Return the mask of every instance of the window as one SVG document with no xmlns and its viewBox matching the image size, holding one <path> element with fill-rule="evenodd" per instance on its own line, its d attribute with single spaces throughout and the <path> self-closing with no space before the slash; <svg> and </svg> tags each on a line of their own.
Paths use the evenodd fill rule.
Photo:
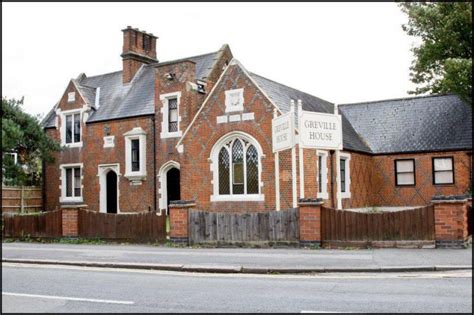
<svg viewBox="0 0 474 315">
<path fill-rule="evenodd" d="M 346 192 L 346 160 L 344 159 L 340 159 L 340 168 L 341 186 L 341 192 L 344 193 Z"/>
<path fill-rule="evenodd" d="M 402 159 L 398 160 L 395 160 L 395 174 L 396 186 L 414 186 L 415 184 L 415 160 L 413 159 Z"/>
<path fill-rule="evenodd" d="M 244 100 L 243 95 L 244 90 L 243 91 L 243 88 L 239 89 L 229 90 L 225 91 L 225 108 L 226 106 L 225 112 L 228 113 L 228 112 L 243 111 L 243 104 Z"/>
<path fill-rule="evenodd" d="M 82 146 L 81 131 L 81 111 L 76 110 L 73 112 L 68 111 L 62 113 L 62 144 L 68 146 L 72 147 L 77 146 Z"/>
<path fill-rule="evenodd" d="M 340 153 L 340 157 L 339 182 L 341 189 L 341 198 L 349 198 L 351 197 L 350 186 L 350 155 L 346 153 Z"/>
<path fill-rule="evenodd" d="M 160 99 L 163 105 L 161 109 L 162 117 L 162 128 L 160 136 L 163 138 L 180 137 L 182 134 L 179 127 L 181 119 L 179 112 L 179 106 L 180 102 L 181 92 L 174 92 L 176 93 L 171 93 L 160 95 Z"/>
<path fill-rule="evenodd" d="M 137 183 L 142 180 L 146 177 L 146 133 L 141 127 L 137 127 L 124 134 L 125 140 L 125 153 L 126 167 L 124 176 L 128 178 L 132 181 Z"/>
<path fill-rule="evenodd" d="M 318 160 L 317 161 L 317 170 L 318 190 L 317 197 L 320 198 L 324 199 L 328 199 L 327 187 L 328 181 L 327 176 L 328 172 L 327 165 L 327 159 L 328 153 L 324 151 L 317 151 Z"/>
<path fill-rule="evenodd" d="M 168 101 L 168 131 L 171 132 L 177 132 L 178 130 L 178 109 L 177 98 L 170 98 Z"/>
<path fill-rule="evenodd" d="M 62 191 L 60 201 L 63 202 L 82 202 L 82 164 L 68 164 L 60 166 L 61 170 L 61 189 Z"/>
<path fill-rule="evenodd" d="M 131 154 L 132 162 L 131 160 L 132 166 L 132 172 L 137 172 L 140 170 L 139 151 L 139 139 L 134 139 L 132 140 L 131 141 L 131 150 L 132 150 Z"/>
<path fill-rule="evenodd" d="M 73 91 L 74 92 L 70 92 L 68 93 L 68 97 L 67 101 L 68 103 L 70 102 L 74 102 L 75 100 L 75 92 Z"/>
<path fill-rule="evenodd" d="M 432 162 L 433 166 L 433 184 L 437 185 L 446 184 L 454 184 L 454 168 L 453 157 L 444 157 L 440 158 L 433 158 Z"/>
<path fill-rule="evenodd" d="M 214 194 L 211 198 L 211 201 L 234 201 L 253 200 L 258 201 L 263 200 L 263 195 L 260 194 L 260 161 L 261 153 L 259 145 L 254 140 L 241 135 L 234 135 L 232 136 L 227 136 L 223 141 L 219 141 L 213 149 L 212 154 L 214 178 Z"/>
</svg>

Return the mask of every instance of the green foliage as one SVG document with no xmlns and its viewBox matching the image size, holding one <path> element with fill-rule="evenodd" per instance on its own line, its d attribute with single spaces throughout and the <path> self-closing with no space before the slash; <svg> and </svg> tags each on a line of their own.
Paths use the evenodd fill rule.
<svg viewBox="0 0 474 315">
<path fill-rule="evenodd" d="M 454 93 L 470 104 L 472 104 L 472 3 L 468 2 L 407 2 L 399 4 L 402 10 L 408 15 L 409 22 L 401 27 L 408 35 L 417 37 L 421 39 L 421 44 L 412 49 L 416 59 L 412 62 L 410 77 L 413 83 L 420 85 L 410 94 L 435 93 Z"/>
<path fill-rule="evenodd" d="M 19 100 L 2 98 L 2 106 L 1 110 L 2 122 L 2 151 L 3 155 L 2 162 L 3 182 L 8 185 L 38 185 L 41 177 L 41 160 L 49 162 L 53 161 L 52 153 L 61 150 L 60 144 L 49 137 L 42 128 L 38 117 L 34 117 L 24 112 L 21 107 L 23 103 L 23 99 Z M 18 163 L 15 165 L 14 158 L 8 152 L 17 154 Z"/>
</svg>

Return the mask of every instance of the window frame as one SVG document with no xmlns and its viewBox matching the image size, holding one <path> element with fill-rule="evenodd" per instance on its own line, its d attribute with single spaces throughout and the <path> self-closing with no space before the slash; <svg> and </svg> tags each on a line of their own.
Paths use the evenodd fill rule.
<svg viewBox="0 0 474 315">
<path fill-rule="evenodd" d="M 327 199 L 329 198 L 327 189 L 328 183 L 328 170 L 327 161 L 328 155 L 329 155 L 327 151 L 319 150 L 317 150 L 316 153 L 318 158 L 316 164 L 317 162 L 317 177 L 318 187 L 317 196 L 318 198 Z M 320 167 L 319 162 L 319 158 L 321 155 L 321 160 L 324 167 L 321 167 L 322 173 L 321 175 L 322 183 L 319 182 L 319 169 Z M 321 193 L 319 190 L 321 187 Z"/>
<path fill-rule="evenodd" d="M 395 182 L 395 186 L 398 187 L 412 187 L 416 186 L 416 167 L 415 158 L 404 158 L 400 159 L 394 159 L 394 166 Z M 402 172 L 398 172 L 397 161 L 412 161 L 413 163 L 413 172 Z M 399 184 L 398 181 L 398 175 L 399 173 L 402 174 L 413 173 L 413 175 L 414 179 L 413 184 Z"/>
<path fill-rule="evenodd" d="M 68 147 L 82 147 L 83 143 L 83 129 L 84 127 L 82 123 L 83 113 L 83 109 L 79 108 L 81 109 L 76 109 L 64 111 L 60 111 L 61 119 L 61 145 Z M 67 125 L 66 121 L 68 116 L 72 116 L 71 125 L 72 125 L 71 134 L 71 141 L 73 142 L 68 143 L 66 142 L 67 138 L 66 131 L 67 133 Z M 74 141 L 75 131 L 75 126 L 74 119 L 75 115 L 79 115 L 79 136 L 80 140 L 78 142 Z"/>
<path fill-rule="evenodd" d="M 162 106 L 160 110 L 162 117 L 161 129 L 160 138 L 173 138 L 182 136 L 182 132 L 180 128 L 180 124 L 182 119 L 180 113 L 180 108 L 181 92 L 176 92 L 168 93 L 160 95 L 160 99 L 162 103 Z M 175 98 L 177 99 L 176 112 L 177 110 L 177 131 L 169 132 L 169 100 Z"/>
<path fill-rule="evenodd" d="M 264 156 L 260 145 L 254 138 L 247 134 L 242 132 L 233 132 L 224 136 L 215 143 L 211 151 L 211 170 L 213 173 L 213 179 L 211 183 L 213 186 L 213 193 L 210 197 L 210 202 L 229 201 L 264 201 L 264 195 L 262 191 L 263 184 L 262 181 L 262 162 L 261 160 Z M 244 179 L 244 194 L 234 194 L 232 185 L 233 183 L 233 173 L 232 148 L 237 138 L 241 141 L 243 146 L 243 162 L 242 160 Z M 251 145 L 256 149 L 258 156 L 257 162 L 258 176 L 258 193 L 247 194 L 247 186 L 248 182 L 247 177 L 247 150 Z M 219 154 L 223 148 L 227 151 L 230 160 L 229 175 L 229 194 L 220 194 L 219 185 Z M 248 144 L 247 145 L 241 140 L 245 140 Z M 230 143 L 229 147 L 226 146 Z"/>
<path fill-rule="evenodd" d="M 345 177 L 344 179 L 346 191 L 344 192 L 341 191 L 341 198 L 345 199 L 350 198 L 351 198 L 351 190 L 350 169 L 350 165 L 351 155 L 347 153 L 342 153 L 342 151 L 339 155 L 339 159 L 345 161 Z M 341 170 L 339 166 L 339 170 L 338 179 L 339 177 L 338 185 L 341 185 Z"/>
<path fill-rule="evenodd" d="M 144 179 L 147 175 L 146 168 L 146 132 L 140 127 L 136 127 L 129 131 L 124 134 L 125 142 L 125 177 L 132 181 L 139 181 Z M 132 140 L 139 140 L 139 149 L 138 153 L 139 157 L 139 171 L 133 171 L 132 164 Z"/>
<path fill-rule="evenodd" d="M 70 163 L 68 164 L 62 164 L 59 166 L 60 172 L 61 189 L 60 200 L 61 203 L 68 202 L 83 202 L 84 186 L 83 179 L 84 181 L 83 163 Z M 75 191 L 77 188 L 74 183 L 75 179 L 74 173 L 76 168 L 79 168 L 80 172 L 80 196 L 75 196 Z M 72 169 L 71 173 L 72 175 L 72 186 L 71 188 L 72 196 L 67 196 L 67 169 Z"/>
<path fill-rule="evenodd" d="M 432 181 L 433 185 L 439 186 L 454 185 L 455 185 L 455 171 L 454 156 L 435 156 L 437 157 L 432 157 Z M 450 159 L 452 168 L 451 167 L 452 177 L 452 182 L 450 183 L 436 183 L 435 180 L 436 180 L 435 177 L 436 172 L 448 172 L 446 171 L 435 171 L 435 160 L 437 159 Z"/>
</svg>

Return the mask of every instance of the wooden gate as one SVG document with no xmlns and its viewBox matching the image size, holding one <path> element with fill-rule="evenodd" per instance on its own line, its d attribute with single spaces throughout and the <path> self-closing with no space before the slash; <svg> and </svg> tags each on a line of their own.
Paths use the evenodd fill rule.
<svg viewBox="0 0 474 315">
<path fill-rule="evenodd" d="M 154 211 L 150 212 L 123 214 L 100 213 L 95 211 L 81 210 L 78 213 L 78 232 L 80 238 L 85 238 L 115 239 L 120 240 L 151 241 L 164 240 L 166 236 L 165 221 L 165 215 L 160 216 Z"/>
<path fill-rule="evenodd" d="M 267 243 L 279 242 L 284 243 L 297 242 L 299 238 L 298 209 L 294 209 L 257 213 L 219 213 L 194 210 L 190 210 L 189 215 L 189 240 L 191 244 L 204 243 L 227 244 L 231 244 L 259 242 L 269 242 Z"/>
<path fill-rule="evenodd" d="M 434 207 L 431 205 L 425 207 L 409 210 L 392 212 L 374 213 L 362 213 L 351 211 L 338 210 L 322 207 L 321 216 L 321 227 L 322 241 L 370 241 L 415 240 L 434 240 Z"/>
<path fill-rule="evenodd" d="M 3 237 L 60 237 L 62 234 L 62 214 L 61 210 L 47 212 L 23 215 L 8 213 L 3 213 L 2 217 L 3 221 L 3 228 L 2 233 Z"/>
</svg>

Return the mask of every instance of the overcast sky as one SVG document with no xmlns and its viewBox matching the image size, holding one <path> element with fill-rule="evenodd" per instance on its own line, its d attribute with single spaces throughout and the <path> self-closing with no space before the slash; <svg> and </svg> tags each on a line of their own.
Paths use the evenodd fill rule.
<svg viewBox="0 0 474 315">
<path fill-rule="evenodd" d="M 413 56 L 410 49 L 416 41 L 404 33 L 400 26 L 408 20 L 396 4 L 392 3 L 43 3 L 2 3 L 2 96 L 10 98 L 25 97 L 25 110 L 33 114 L 45 114 L 52 108 L 64 91 L 69 80 L 83 72 L 89 76 L 121 70 L 122 29 L 129 25 L 158 35 L 157 56 L 160 61 L 164 61 L 216 51 L 225 43 L 229 44 L 234 55 L 248 70 L 335 103 L 346 103 L 408 96 L 406 92 L 414 87 L 409 81 L 409 67 Z"/>
</svg>

